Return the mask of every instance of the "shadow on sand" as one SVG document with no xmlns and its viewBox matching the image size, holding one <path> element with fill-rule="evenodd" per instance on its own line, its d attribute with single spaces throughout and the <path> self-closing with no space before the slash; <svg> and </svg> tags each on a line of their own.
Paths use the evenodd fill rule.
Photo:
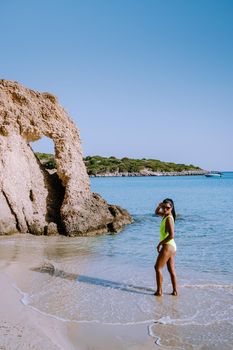
<svg viewBox="0 0 233 350">
<path fill-rule="evenodd" d="M 154 290 L 150 288 L 132 285 L 133 284 L 128 284 L 104 279 L 93 277 L 77 274 L 65 272 L 65 271 L 57 269 L 51 264 L 46 263 L 39 267 L 33 268 L 30 270 L 37 272 L 43 273 L 47 273 L 52 276 L 57 277 L 58 277 L 72 281 L 74 281 L 77 283 L 83 283 L 104 287 L 116 289 L 126 292 L 134 293 L 138 294 L 147 295 L 154 295 Z"/>
</svg>

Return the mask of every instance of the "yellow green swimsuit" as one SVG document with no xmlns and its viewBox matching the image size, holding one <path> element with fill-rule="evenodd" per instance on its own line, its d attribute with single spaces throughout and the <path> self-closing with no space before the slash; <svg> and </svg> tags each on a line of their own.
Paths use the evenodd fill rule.
<svg viewBox="0 0 233 350">
<path fill-rule="evenodd" d="M 160 241 L 162 241 L 167 238 L 167 237 L 169 234 L 170 233 L 166 232 L 166 221 L 168 217 L 171 217 L 173 221 L 174 224 L 174 219 L 172 215 L 167 215 L 169 216 L 164 217 L 161 222 L 160 229 Z M 173 246 L 176 252 L 176 244 L 174 240 L 175 239 L 172 239 L 170 240 L 166 243 L 164 244 L 169 244 Z"/>
</svg>

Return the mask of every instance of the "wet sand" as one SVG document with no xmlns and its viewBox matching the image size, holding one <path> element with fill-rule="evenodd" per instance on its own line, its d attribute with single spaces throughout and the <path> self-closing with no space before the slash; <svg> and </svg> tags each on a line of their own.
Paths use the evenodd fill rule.
<svg viewBox="0 0 233 350">
<path fill-rule="evenodd" d="M 46 349 L 51 350 L 62 349 L 69 350 L 78 349 L 86 350 L 90 349 L 97 350 L 122 349 L 137 350 L 148 349 L 148 350 L 157 348 L 145 332 L 145 327 L 140 325 L 130 326 L 114 326 L 98 324 L 79 324 L 75 322 L 64 322 L 55 318 L 44 315 L 37 311 L 24 305 L 21 301 L 22 295 L 12 285 L 12 281 L 5 273 L 1 271 L 0 276 L 0 289 L 1 293 L 0 304 L 0 349 L 8 350 L 19 349 L 19 350 L 36 349 L 41 350 Z"/>
<path fill-rule="evenodd" d="M 0 349 L 4 349 L 8 350 L 15 349 L 25 350 L 30 349 L 49 349 L 53 350 L 58 349 L 78 349 L 78 347 L 73 347 L 67 336 L 67 328 L 66 324 L 54 318 L 46 316 L 32 309 L 25 306 L 21 301 L 22 295 L 12 284 L 14 283 L 6 272 L 6 268 L 1 267 L 0 276 L 0 291 L 1 295 L 0 300 Z"/>
<path fill-rule="evenodd" d="M 187 350 L 231 350 L 233 342 L 232 304 L 233 286 L 231 282 L 223 283 L 204 280 L 202 282 L 193 275 L 191 281 L 188 273 L 187 279 L 183 273 L 183 282 L 179 289 L 179 297 L 172 297 L 169 293 L 170 284 L 167 285 L 163 298 L 156 298 L 152 295 L 153 289 L 153 274 L 151 281 L 148 279 L 149 271 L 138 266 L 132 270 L 127 265 L 120 266 L 121 256 L 117 262 L 112 260 L 112 255 L 104 260 L 102 253 L 104 239 L 109 238 L 76 239 L 61 237 L 37 237 L 29 235 L 19 235 L 7 237 L 0 237 L 0 350 L 53 350 L 57 349 L 72 350 L 154 350 L 158 349 Z"/>
<path fill-rule="evenodd" d="M 154 339 L 149 336 L 147 325 L 143 324 L 135 325 L 108 325 L 100 323 L 81 323 L 62 320 L 44 313 L 25 304 L 23 301 L 24 294 L 18 288 L 19 280 L 25 285 L 32 283 L 26 271 L 36 266 L 46 258 L 42 255 L 34 254 L 28 254 L 28 243 L 32 242 L 36 243 L 37 251 L 41 248 L 41 253 L 44 248 L 44 243 L 43 239 L 31 237 L 31 236 L 20 237 L 16 236 L 10 238 L 9 244 L 7 244 L 8 237 L 0 237 L 0 245 L 4 242 L 4 250 L 1 246 L 0 270 L 0 349 L 9 350 L 26 350 L 30 349 L 39 350 L 56 350 L 54 349 L 77 350 L 110 350 L 108 349 L 117 350 L 125 349 L 134 350 L 149 350 L 156 349 Z M 14 240 L 20 239 L 20 254 L 12 255 L 12 245 L 14 245 Z M 46 241 L 46 245 L 53 244 L 52 239 L 50 242 Z M 25 253 L 23 248 L 22 248 L 25 244 Z"/>
</svg>

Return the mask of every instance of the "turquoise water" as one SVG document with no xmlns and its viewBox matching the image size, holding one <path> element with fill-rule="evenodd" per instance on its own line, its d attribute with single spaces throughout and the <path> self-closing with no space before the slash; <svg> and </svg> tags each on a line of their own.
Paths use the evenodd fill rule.
<svg viewBox="0 0 233 350">
<path fill-rule="evenodd" d="M 23 294 L 23 302 L 29 306 L 58 318 L 75 322 L 92 322 L 115 325 L 131 325 L 140 323 L 145 326 L 145 332 L 154 338 L 155 342 L 164 346 L 168 349 L 232 350 L 233 338 L 233 211 L 232 207 L 233 189 L 233 173 L 224 173 L 222 178 L 207 178 L 203 176 L 168 177 L 135 177 L 91 178 L 92 191 L 100 193 L 109 203 L 117 204 L 128 210 L 134 218 L 134 223 L 126 227 L 121 233 L 94 237 L 28 237 L 24 239 L 11 237 L 2 239 L 0 246 L 0 260 L 9 260 L 9 272 L 14 262 L 24 263 L 26 279 L 17 278 L 18 274 L 14 273 L 16 284 Z M 168 273 L 164 270 L 164 296 L 160 298 L 154 296 L 155 283 L 154 266 L 157 255 L 156 248 L 159 237 L 160 219 L 153 214 L 157 203 L 169 196 L 174 200 L 178 216 L 175 226 L 175 238 L 177 245 L 176 266 L 179 296 L 175 297 L 168 294 L 172 291 Z M 30 261 L 35 261 L 35 256 L 40 267 L 44 260 L 55 267 L 55 274 L 43 273 L 41 269 L 31 265 Z"/>
<path fill-rule="evenodd" d="M 92 190 L 99 193 L 111 203 L 117 203 L 128 210 L 133 216 L 135 221 L 118 236 L 104 237 L 100 246 L 101 254 L 111 255 L 112 259 L 120 257 L 121 263 L 132 263 L 138 266 L 151 266 L 154 262 L 155 257 L 152 250 L 158 240 L 160 219 L 153 214 L 156 204 L 168 196 L 174 200 L 178 216 L 175 228 L 175 238 L 178 248 L 176 260 L 177 270 L 184 270 L 196 272 L 209 273 L 208 277 L 227 280 L 232 278 L 233 270 L 233 261 L 232 257 L 233 245 L 233 210 L 232 206 L 233 190 L 233 173 L 224 173 L 222 178 L 207 178 L 203 176 L 165 177 L 111 178 L 92 178 Z"/>
</svg>

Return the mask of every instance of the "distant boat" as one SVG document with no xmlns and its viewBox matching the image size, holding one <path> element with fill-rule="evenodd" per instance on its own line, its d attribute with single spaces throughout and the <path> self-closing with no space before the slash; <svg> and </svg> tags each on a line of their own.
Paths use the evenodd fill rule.
<svg viewBox="0 0 233 350">
<path fill-rule="evenodd" d="M 217 171 L 212 171 L 204 175 L 207 177 L 211 177 L 218 178 L 222 176 L 222 173 Z"/>
</svg>

